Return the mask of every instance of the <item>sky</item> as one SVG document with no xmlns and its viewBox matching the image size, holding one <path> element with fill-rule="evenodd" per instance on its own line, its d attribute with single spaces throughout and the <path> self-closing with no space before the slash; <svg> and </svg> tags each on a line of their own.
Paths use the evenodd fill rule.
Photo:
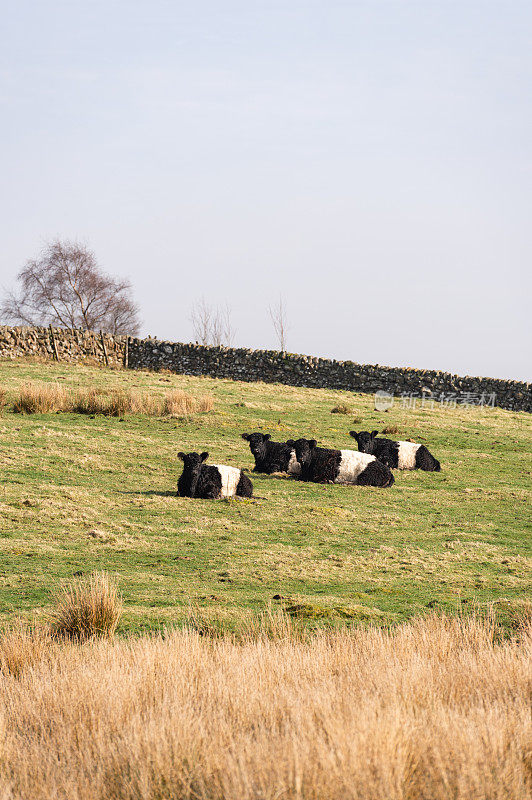
<svg viewBox="0 0 532 800">
<path fill-rule="evenodd" d="M 0 228 L 0 288 L 12 288 L 21 266 L 53 238 L 76 239 L 92 248 L 105 272 L 130 279 L 143 317 L 142 334 L 175 341 L 192 341 L 191 309 L 197 302 L 230 307 L 237 346 L 268 349 L 278 347 L 268 309 L 282 296 L 286 310 L 288 351 L 341 359 L 524 380 L 532 380 L 532 4 L 527 0 L 349 0 L 241 2 L 104 0 L 3 0 L 0 30 Z"/>
</svg>

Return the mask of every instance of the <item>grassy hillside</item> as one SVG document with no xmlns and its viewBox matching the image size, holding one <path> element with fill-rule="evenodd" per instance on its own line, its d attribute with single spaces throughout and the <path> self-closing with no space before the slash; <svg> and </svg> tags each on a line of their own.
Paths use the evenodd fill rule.
<svg viewBox="0 0 532 800">
<path fill-rule="evenodd" d="M 387 413 L 374 412 L 372 396 L 330 391 L 90 367 L 22 362 L 0 362 L 0 384 L 7 392 L 7 403 L 0 417 L 0 622 L 18 615 L 44 615 L 58 586 L 78 572 L 105 569 L 117 575 L 127 608 L 120 631 L 144 630 L 183 620 L 191 611 L 203 621 L 231 625 L 273 602 L 317 625 L 370 621 L 395 622 L 436 607 L 453 612 L 494 601 L 508 621 L 523 607 L 532 585 L 530 528 L 532 417 L 492 408 L 402 409 L 399 403 Z M 413 438 L 427 445 L 443 465 L 441 474 L 398 473 L 392 489 L 312 485 L 281 477 L 252 475 L 258 500 L 223 502 L 177 498 L 174 493 L 181 466 L 178 450 L 209 450 L 211 460 L 251 469 L 254 461 L 240 433 L 260 429 L 281 440 L 304 435 L 331 446 L 357 448 L 347 431 L 397 426 L 396 438 Z M 123 419 L 65 413 L 24 415 L 13 413 L 11 405 L 22 382 L 29 380 L 79 386 L 127 387 L 162 394 L 171 387 L 214 398 L 214 411 L 178 419 L 131 414 Z M 348 415 L 330 413 L 338 403 L 351 407 Z"/>
</svg>

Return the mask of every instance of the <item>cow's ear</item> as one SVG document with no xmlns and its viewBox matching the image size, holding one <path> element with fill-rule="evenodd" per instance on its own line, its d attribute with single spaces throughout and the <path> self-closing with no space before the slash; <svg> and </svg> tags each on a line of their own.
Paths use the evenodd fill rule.
<svg viewBox="0 0 532 800">
<path fill-rule="evenodd" d="M 358 441 L 358 433 L 355 431 L 350 431 L 350 436 L 354 438 Z"/>
<path fill-rule="evenodd" d="M 200 454 L 200 458 L 202 462 L 206 460 L 208 458 L 209 454 L 207 451 L 205 451 Z"/>
<path fill-rule="evenodd" d="M 371 432 L 371 437 L 374 438 L 377 436 L 378 436 L 378 430 L 375 430 Z"/>
<path fill-rule="evenodd" d="M 286 443 L 287 445 L 293 448 L 295 445 L 295 441 L 292 439 L 290 439 L 286 441 Z"/>
<path fill-rule="evenodd" d="M 249 441 L 250 437 L 250 434 L 246 433 L 244 433 L 241 435 L 243 439 Z"/>
<path fill-rule="evenodd" d="M 308 441 L 309 445 L 310 448 L 313 449 L 317 446 L 317 440 L 313 439 Z"/>
<path fill-rule="evenodd" d="M 263 440 L 266 441 L 271 439 L 271 435 L 270 434 L 266 434 L 264 435 L 263 436 Z"/>
<path fill-rule="evenodd" d="M 183 461 L 185 460 L 185 453 L 183 452 L 178 452 L 178 458 Z"/>
</svg>

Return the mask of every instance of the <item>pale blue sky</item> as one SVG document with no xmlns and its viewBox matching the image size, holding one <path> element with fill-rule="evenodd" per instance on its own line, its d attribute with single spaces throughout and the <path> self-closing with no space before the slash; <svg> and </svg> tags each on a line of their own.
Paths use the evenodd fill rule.
<svg viewBox="0 0 532 800">
<path fill-rule="evenodd" d="M 532 135 L 532 6 L 531 2 L 424 0 L 325 2 L 182 2 L 106 0 L 3 2 L 0 36 L 1 226 L 0 285 L 10 287 L 20 266 L 54 236 L 76 238 L 92 246 L 106 271 L 131 278 L 142 309 L 143 333 L 174 340 L 191 339 L 190 308 L 196 299 L 230 304 L 240 346 L 274 347 L 276 343 L 267 309 L 282 293 L 289 313 L 289 350 L 364 362 L 413 366 L 531 380 Z"/>
</svg>

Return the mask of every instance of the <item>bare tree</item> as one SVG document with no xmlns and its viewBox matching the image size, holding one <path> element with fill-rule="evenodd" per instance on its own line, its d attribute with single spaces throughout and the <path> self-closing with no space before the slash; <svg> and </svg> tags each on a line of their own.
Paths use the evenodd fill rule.
<svg viewBox="0 0 532 800">
<path fill-rule="evenodd" d="M 227 303 L 221 307 L 217 307 L 213 315 L 211 330 L 211 338 L 212 344 L 217 346 L 224 345 L 230 347 L 234 344 L 235 335 L 235 331 L 232 323 L 231 310 Z"/>
<path fill-rule="evenodd" d="M 93 252 L 79 243 L 56 240 L 47 245 L 38 258 L 27 262 L 17 276 L 20 285 L 19 292 L 9 292 L 0 306 L 0 313 L 6 320 L 37 326 L 50 324 L 72 329 L 103 330 L 112 334 L 137 334 L 140 328 L 139 309 L 132 297 L 131 284 L 126 280 L 113 279 L 100 270 Z"/>
<path fill-rule="evenodd" d="M 204 345 L 210 344 L 212 321 L 212 309 L 208 306 L 203 298 L 193 306 L 191 314 L 191 319 L 194 337 L 197 343 Z"/>
<path fill-rule="evenodd" d="M 222 307 L 210 307 L 203 298 L 192 307 L 191 318 L 195 340 L 204 345 L 222 346 L 220 345 L 232 346 L 234 342 L 235 332 L 232 322 L 231 315 L 231 309 L 227 304 Z"/>
<path fill-rule="evenodd" d="M 280 294 L 278 305 L 273 307 L 269 305 L 269 312 L 280 347 L 281 352 L 286 352 L 286 337 L 288 328 L 286 314 L 286 309 L 281 295 Z"/>
</svg>

